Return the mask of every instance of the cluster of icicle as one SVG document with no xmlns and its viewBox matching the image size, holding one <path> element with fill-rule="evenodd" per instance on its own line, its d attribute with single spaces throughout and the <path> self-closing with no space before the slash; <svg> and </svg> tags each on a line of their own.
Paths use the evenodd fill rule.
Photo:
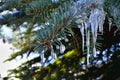
<svg viewBox="0 0 120 80">
<path fill-rule="evenodd" d="M 45 49 L 42 50 L 44 51 L 42 51 L 40 56 L 41 60 L 41 64 L 44 64 L 46 60 L 44 53 L 45 55 Z M 56 45 L 57 49 L 59 49 L 61 54 L 63 54 L 66 48 L 64 47 L 66 46 L 61 43 L 59 47 L 57 44 L 57 47 Z M 52 45 L 51 45 L 50 49 L 51 47 L 51 56 L 54 60 L 55 59 L 57 58 L 57 54 L 55 52 Z"/>
<path fill-rule="evenodd" d="M 91 2 L 92 3 L 88 2 L 91 0 L 80 0 L 81 2 L 79 3 L 76 5 L 79 6 L 80 9 L 76 9 L 80 12 L 75 13 L 77 14 L 76 19 L 77 17 L 76 23 L 78 23 L 78 27 L 80 30 L 82 37 L 82 48 L 83 52 L 85 52 L 84 49 L 85 45 L 83 44 L 86 44 L 87 50 L 87 65 L 90 65 L 90 60 L 89 62 L 90 56 L 90 51 L 94 54 L 92 54 L 95 58 L 96 56 L 96 48 L 95 43 L 96 45 L 97 35 L 98 31 L 102 33 L 101 34 L 103 33 L 103 26 L 105 18 L 105 12 L 104 12 L 102 7 L 98 7 L 100 6 L 90 9 L 89 8 L 89 6 L 93 3 Z M 92 46 L 93 44 L 93 48 L 92 51 L 90 50 L 90 34 L 92 34 L 92 38 L 91 40 L 93 41 Z M 87 7 L 86 5 L 86 10 L 84 10 L 82 9 L 80 5 L 85 4 L 85 2 L 82 2 L 83 1 L 86 1 Z M 88 12 L 87 10 L 90 10 L 88 15 L 87 11 Z M 100 4 L 94 3 L 98 5 Z M 86 40 L 85 38 L 86 36 Z"/>
</svg>

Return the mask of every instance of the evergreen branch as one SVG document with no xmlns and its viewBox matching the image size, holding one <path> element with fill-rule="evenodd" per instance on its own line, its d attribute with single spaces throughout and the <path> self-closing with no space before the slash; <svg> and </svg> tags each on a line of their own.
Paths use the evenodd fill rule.
<svg viewBox="0 0 120 80">
<path fill-rule="evenodd" d="M 0 12 L 4 11 L 5 10 L 14 8 L 19 9 L 21 5 L 22 6 L 25 5 L 25 4 L 30 2 L 34 0 L 5 0 L 7 1 L 0 2 L 0 6 L 1 4 L 0 8 Z"/>
<path fill-rule="evenodd" d="M 47 37 L 49 38 L 47 38 L 41 43 L 45 46 L 50 46 L 51 45 L 50 41 L 54 38 L 54 36 L 60 32 L 61 32 L 62 28 L 63 27 L 64 27 L 66 23 L 69 19 L 70 18 L 65 18 L 65 20 L 64 18 L 62 22 L 58 27 L 58 28 L 51 32 L 49 36 Z"/>
<path fill-rule="evenodd" d="M 17 20 L 15 19 L 19 19 L 27 15 L 23 12 L 17 11 L 16 12 L 3 14 L 4 15 L 0 15 L 0 23 L 1 25 L 8 24 L 12 21 Z"/>
<path fill-rule="evenodd" d="M 16 19 L 17 17 L 17 19 L 21 19 L 21 17 L 25 17 L 27 21 L 28 20 L 30 20 L 26 17 L 32 17 L 29 19 L 39 19 L 37 18 L 41 19 L 42 16 L 43 18 L 43 22 L 45 18 L 43 17 L 47 15 L 42 13 L 47 13 L 48 11 L 48 15 L 49 14 L 54 12 L 50 12 L 53 11 L 57 10 L 63 7 L 60 6 L 63 6 L 61 2 L 60 5 L 58 2 L 57 4 L 53 2 L 48 1 L 51 2 L 49 4 L 51 5 L 47 6 L 43 5 L 42 4 L 44 4 L 47 2 L 45 1 L 37 1 L 35 0 L 35 2 L 30 0 L 28 0 L 24 2 L 24 0 L 20 1 L 15 1 L 13 0 L 12 7 L 11 5 L 9 1 L 10 0 L 6 1 L 1 7 L 0 5 L 0 10 L 1 12 L 6 9 L 7 9 L 8 6 L 8 9 L 16 8 L 18 11 L 19 9 L 19 11 L 15 13 L 11 13 L 10 15 L 10 13 L 2 15 L 1 14 L 0 22 L 1 26 L 3 24 L 8 24 L 12 21 L 13 24 Z M 42 6 L 41 8 L 41 6 L 37 7 L 36 8 L 35 3 L 37 6 L 39 2 L 40 3 L 39 6 L 41 4 Z M 41 16 L 37 17 L 39 16 L 37 15 L 43 15 Z M 31 4 L 34 3 L 34 5 Z M 35 20 L 34 22 L 36 22 Z M 25 4 L 26 3 L 28 4 Z M 4 16 L 6 17 L 3 17 Z"/>
<path fill-rule="evenodd" d="M 22 0 L 21 3 L 25 3 L 23 4 L 28 3 L 32 1 L 37 1 L 35 0 Z"/>
<path fill-rule="evenodd" d="M 29 47 L 25 47 L 19 51 L 12 54 L 11 54 L 10 58 L 7 59 L 3 62 L 6 62 L 14 59 L 18 56 L 24 56 L 22 55 L 26 53 L 30 50 L 33 50 L 33 48 Z"/>
<path fill-rule="evenodd" d="M 56 9 L 60 9 L 60 6 L 58 5 L 56 6 L 51 6 L 47 8 L 38 9 L 30 10 L 30 13 L 33 14 L 45 12 L 48 11 L 46 12 L 51 11 L 52 11 Z"/>
<path fill-rule="evenodd" d="M 20 65 L 19 67 L 23 66 L 21 65 L 26 65 L 30 66 L 38 62 L 40 62 L 40 57 L 41 56 L 37 57 L 31 60 L 25 62 Z"/>
</svg>

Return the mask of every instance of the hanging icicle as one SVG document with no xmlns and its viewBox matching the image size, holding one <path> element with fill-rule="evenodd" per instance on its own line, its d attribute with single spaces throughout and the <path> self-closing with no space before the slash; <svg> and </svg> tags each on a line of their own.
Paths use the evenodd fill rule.
<svg viewBox="0 0 120 80">
<path fill-rule="evenodd" d="M 104 9 L 100 10 L 99 11 L 99 15 L 98 20 L 99 32 L 101 32 L 103 35 L 103 26 L 105 18 L 105 12 L 102 10 Z"/>
<path fill-rule="evenodd" d="M 45 50 L 44 49 L 41 53 L 40 58 L 41 56 L 41 63 L 43 64 L 45 62 L 46 58 L 45 59 L 44 54 Z"/>
<path fill-rule="evenodd" d="M 109 26 L 109 32 L 111 29 L 112 23 L 112 19 L 110 18 L 108 18 Z"/>
<path fill-rule="evenodd" d="M 66 48 L 65 47 L 61 42 L 60 49 L 60 53 L 63 54 Z"/>
<path fill-rule="evenodd" d="M 51 46 L 51 55 L 55 60 L 57 57 L 57 56 L 55 52 L 54 51 L 53 46 Z"/>
<path fill-rule="evenodd" d="M 103 33 L 103 26 L 105 18 L 105 13 L 103 9 L 103 4 L 104 0 L 92 0 L 94 1 L 90 0 L 78 0 L 75 6 L 77 11 L 75 18 L 76 18 L 76 22 L 78 25 L 78 29 L 79 27 L 82 37 L 82 51 L 84 52 L 85 45 L 84 45 L 86 42 L 87 53 L 87 57 L 86 55 L 87 61 L 87 65 L 91 64 L 90 63 L 89 61 L 90 57 L 90 52 L 93 52 L 93 56 L 96 57 L 96 46 L 95 46 L 97 39 L 97 34 L 99 31 L 102 35 Z M 91 41 L 90 36 L 90 31 L 92 34 L 92 43 L 94 44 L 90 45 L 90 39 Z M 94 51 L 90 51 L 90 46 L 93 46 L 92 49 Z M 90 16 L 88 18 L 89 12 L 91 10 Z M 84 6 L 82 5 L 87 4 Z M 91 8 L 88 7 L 92 6 L 91 7 Z M 85 37 L 86 34 L 86 39 Z M 79 10 L 78 8 L 79 6 Z M 85 31 L 87 32 L 84 32 Z"/>
<path fill-rule="evenodd" d="M 90 28 L 89 30 L 90 26 L 89 22 L 84 22 L 86 34 L 86 41 L 87 53 L 87 64 L 89 67 L 90 61 L 89 63 L 90 53 L 89 55 L 90 51 Z"/>
<path fill-rule="evenodd" d="M 56 49 L 60 49 L 59 45 L 56 45 Z"/>
<path fill-rule="evenodd" d="M 87 57 L 87 66 L 91 65 L 90 64 L 90 54 L 88 52 Z M 86 49 L 89 50 L 89 49 L 90 48 Z"/>
<path fill-rule="evenodd" d="M 86 40 L 87 52 L 87 65 L 89 65 L 90 52 L 90 31 L 88 30 L 86 30 Z"/>
<path fill-rule="evenodd" d="M 93 39 L 93 54 L 95 58 L 96 54 L 96 47 L 95 46 L 97 38 L 97 31 L 99 27 L 99 31 L 103 33 L 103 25 L 105 18 L 105 13 L 103 12 L 104 11 L 96 8 L 92 10 L 91 11 L 90 17 L 89 20 L 90 18 L 91 28 Z"/>
<path fill-rule="evenodd" d="M 93 53 L 94 55 L 92 56 L 96 57 L 97 56 L 96 53 L 96 47 L 94 42 L 93 47 Z"/>
<path fill-rule="evenodd" d="M 92 10 L 91 13 L 90 17 L 91 29 L 92 34 L 93 38 L 93 44 L 97 43 L 96 42 L 96 38 L 97 36 L 96 37 L 97 32 L 98 31 L 96 31 L 98 27 L 98 23 L 97 18 L 99 16 L 96 16 L 97 14 L 96 10 Z M 93 53 L 95 57 L 96 54 L 97 53 Z M 93 52 L 94 52 L 94 51 L 93 50 Z"/>
<path fill-rule="evenodd" d="M 84 24 L 82 22 L 80 26 L 79 24 L 78 27 L 80 30 L 82 37 L 82 50 L 84 54 Z"/>
</svg>

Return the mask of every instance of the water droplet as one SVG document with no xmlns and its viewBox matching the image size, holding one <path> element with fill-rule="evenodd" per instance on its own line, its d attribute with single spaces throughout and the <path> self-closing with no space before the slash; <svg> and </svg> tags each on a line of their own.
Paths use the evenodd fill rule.
<svg viewBox="0 0 120 80">
<path fill-rule="evenodd" d="M 65 49 L 66 49 L 64 45 L 62 43 L 60 46 L 60 53 L 64 53 Z"/>
</svg>

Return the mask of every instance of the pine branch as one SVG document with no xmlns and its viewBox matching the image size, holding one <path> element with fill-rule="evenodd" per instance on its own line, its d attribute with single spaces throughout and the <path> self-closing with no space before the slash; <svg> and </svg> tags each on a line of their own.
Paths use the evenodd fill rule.
<svg viewBox="0 0 120 80">
<path fill-rule="evenodd" d="M 11 22 L 12 22 L 17 19 L 19 19 L 27 15 L 23 12 L 17 11 L 16 11 L 12 13 L 8 13 L 1 15 L 0 16 L 0 23 L 1 25 L 8 24 Z"/>
<path fill-rule="evenodd" d="M 61 33 L 62 28 L 67 22 L 69 18 L 64 18 L 66 19 L 63 19 L 62 23 L 61 23 L 59 27 L 58 25 L 58 28 L 51 32 L 49 37 L 46 39 L 45 39 L 43 43 L 45 43 L 45 46 L 50 46 L 51 44 L 50 43 L 51 39 L 53 39 L 55 35 L 59 33 L 60 31 Z"/>
<path fill-rule="evenodd" d="M 47 8 L 38 9 L 30 10 L 30 14 L 34 14 L 46 12 L 55 10 L 56 9 L 60 9 L 60 6 L 58 5 L 54 6 L 51 6 Z"/>
</svg>

